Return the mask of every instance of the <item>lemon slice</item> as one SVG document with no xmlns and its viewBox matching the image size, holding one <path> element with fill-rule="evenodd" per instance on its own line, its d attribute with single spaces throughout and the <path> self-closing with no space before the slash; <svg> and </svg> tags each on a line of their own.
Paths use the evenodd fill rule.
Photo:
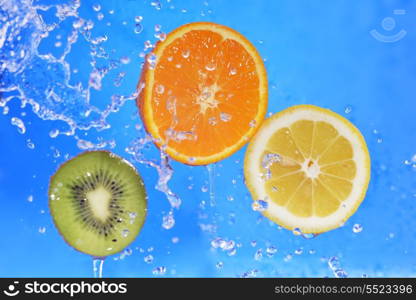
<svg viewBox="0 0 416 300">
<path fill-rule="evenodd" d="M 254 200 L 268 203 L 260 206 L 263 214 L 276 223 L 290 230 L 299 230 L 303 233 L 321 233 L 342 226 L 347 219 L 355 212 L 365 196 L 370 177 L 370 158 L 364 138 L 356 127 L 343 117 L 329 110 L 310 105 L 300 105 L 289 108 L 274 115 L 265 121 L 250 143 L 245 157 L 244 172 L 247 186 Z"/>
</svg>

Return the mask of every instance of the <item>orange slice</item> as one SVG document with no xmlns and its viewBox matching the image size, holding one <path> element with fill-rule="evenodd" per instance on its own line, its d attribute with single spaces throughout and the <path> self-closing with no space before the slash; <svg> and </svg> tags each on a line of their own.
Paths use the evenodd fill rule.
<svg viewBox="0 0 416 300">
<path fill-rule="evenodd" d="M 224 159 L 240 149 L 254 134 L 263 120 L 267 107 L 267 75 L 262 59 L 252 44 L 243 36 L 231 28 L 216 24 L 215 23 L 193 23 L 182 26 L 170 33 L 163 42 L 159 42 L 152 53 L 147 56 L 140 83 L 144 87 L 137 100 L 144 126 L 153 138 L 157 146 L 176 160 L 191 165 L 204 165 Z"/>
</svg>

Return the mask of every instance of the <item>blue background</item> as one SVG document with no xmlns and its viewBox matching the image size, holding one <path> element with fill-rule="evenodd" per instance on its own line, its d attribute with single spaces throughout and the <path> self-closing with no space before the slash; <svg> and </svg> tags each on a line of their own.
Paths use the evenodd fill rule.
<svg viewBox="0 0 416 300">
<path fill-rule="evenodd" d="M 131 63 L 119 67 L 127 73 L 120 87 L 112 83 L 117 72 L 110 73 L 103 79 L 101 91 L 91 90 L 91 104 L 103 109 L 109 102 L 112 94 L 130 94 L 134 89 L 140 73 L 140 53 L 146 40 L 155 41 L 154 24 L 160 24 L 165 33 L 185 23 L 197 21 L 210 21 L 230 26 L 245 35 L 257 48 L 265 61 L 269 79 L 269 112 L 274 113 L 293 105 L 307 103 L 329 108 L 351 120 L 362 132 L 368 144 L 372 160 L 372 177 L 367 196 L 360 208 L 343 227 L 310 239 L 300 237 L 271 223 L 251 209 L 251 198 L 243 183 L 242 171 L 245 148 L 215 166 L 214 183 L 215 205 L 209 205 L 209 175 L 206 167 L 190 167 L 172 161 L 174 173 L 168 186 L 182 199 L 182 205 L 175 213 L 176 225 L 168 231 L 162 227 L 162 217 L 171 209 L 165 195 L 156 190 L 157 174 L 155 169 L 139 163 L 134 163 L 145 180 L 149 196 L 148 218 L 140 235 L 131 246 L 132 255 L 117 255 L 107 258 L 104 265 L 104 276 L 115 277 L 181 276 L 190 277 L 232 277 L 250 274 L 260 277 L 277 276 L 335 276 L 328 265 L 328 258 L 337 257 L 342 268 L 351 276 L 416 276 L 416 164 L 408 163 L 416 152 L 416 96 L 416 3 L 412 1 L 290 0 L 268 1 L 219 1 L 160 1 L 162 9 L 158 9 L 149 1 L 114 1 L 82 1 L 78 13 L 82 18 L 94 20 L 93 35 L 106 34 L 108 38 L 105 47 L 113 58 L 128 56 Z M 54 228 L 47 204 L 48 179 L 65 159 L 81 152 L 73 136 L 48 137 L 52 128 L 67 129 L 65 122 L 43 120 L 33 113 L 30 104 L 23 108 L 18 98 L 8 102 L 9 112 L 0 116 L 0 277 L 85 277 L 92 276 L 92 259 L 68 246 Z M 111 150 L 126 158 L 132 159 L 125 149 L 140 133 L 133 127 L 140 122 L 134 102 L 129 100 L 120 110 L 106 118 L 112 128 L 102 131 L 76 131 L 77 136 L 96 142 L 99 137 L 116 140 L 116 147 Z M 80 38 L 66 59 L 79 72 L 71 76 L 71 84 L 80 82 L 86 87 L 91 70 L 87 43 Z M 61 34 L 64 42 L 74 19 L 69 17 L 39 45 L 38 52 L 59 55 L 63 47 L 54 47 L 56 34 Z M 239 243 L 235 255 L 211 247 L 211 241 L 218 237 Z M 374 29 L 385 35 L 392 35 L 404 29 L 408 34 L 395 43 L 385 43 L 374 38 L 369 32 Z M 11 117 L 20 117 L 26 125 L 26 133 L 21 135 L 11 123 Z M 382 20 L 392 16 L 396 22 L 395 28 L 389 31 L 382 27 Z M 134 33 L 136 15 L 143 16 L 143 31 L 139 34 Z M 56 22 L 55 9 L 43 13 L 45 22 Z M 100 22 L 92 6 L 99 2 L 104 17 Z M 158 152 L 153 146 L 144 152 L 147 157 L 157 158 Z M 166 267 L 166 275 L 152 274 L 155 267 Z M 352 231 L 353 224 L 361 224 L 364 230 L 358 234 Z M 265 252 L 271 245 L 279 251 L 270 257 Z M 263 249 L 263 259 L 255 260 L 254 255 L 258 249 Z M 153 263 L 145 263 L 144 257 L 150 254 L 154 256 Z M 395 9 L 406 9 L 405 15 L 393 15 Z M 27 146 L 28 138 L 36 145 L 33 150 Z M 45 233 L 38 232 L 41 227 L 46 227 Z M 26 201 L 31 194 L 34 202 Z"/>
</svg>

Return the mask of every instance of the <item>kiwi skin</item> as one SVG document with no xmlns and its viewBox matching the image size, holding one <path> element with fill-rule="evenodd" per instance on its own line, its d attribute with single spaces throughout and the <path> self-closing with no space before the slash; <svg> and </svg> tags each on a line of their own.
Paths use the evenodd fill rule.
<svg viewBox="0 0 416 300">
<path fill-rule="evenodd" d="M 84 250 L 78 247 L 69 241 L 61 230 L 53 214 L 53 210 L 51 206 L 51 201 L 49 196 L 52 194 L 52 188 L 54 180 L 60 169 L 76 158 L 87 155 L 91 153 L 105 153 L 114 157 L 118 159 L 122 162 L 129 166 L 134 172 L 140 180 L 140 183 L 137 184 L 143 184 L 143 190 L 144 196 L 143 200 L 145 209 L 144 208 L 142 219 L 144 220 L 140 222 L 138 232 L 135 236 L 130 243 L 131 243 L 136 239 L 140 232 L 147 218 L 147 203 L 148 199 L 146 189 L 142 178 L 135 167 L 128 161 L 117 155 L 109 151 L 105 150 L 94 150 L 90 151 L 85 151 L 77 155 L 63 163 L 59 166 L 55 172 L 50 178 L 49 182 L 48 195 L 48 202 L 49 210 L 51 214 L 55 227 L 60 235 L 69 246 L 80 252 L 85 254 L 92 255 L 94 258 L 105 259 L 107 256 L 115 254 L 121 251 L 123 249 L 115 249 L 110 251 L 106 251 L 106 253 L 101 253 L 97 255 L 97 253 L 92 253 Z"/>
</svg>

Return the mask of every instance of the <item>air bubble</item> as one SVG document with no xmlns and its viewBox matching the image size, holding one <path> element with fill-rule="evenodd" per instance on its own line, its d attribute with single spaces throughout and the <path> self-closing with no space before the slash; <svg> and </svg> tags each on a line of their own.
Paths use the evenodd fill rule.
<svg viewBox="0 0 416 300">
<path fill-rule="evenodd" d="M 229 74 L 232 75 L 236 75 L 237 74 L 237 70 L 234 68 L 230 69 L 230 70 Z"/>
<path fill-rule="evenodd" d="M 216 263 L 216 268 L 218 269 L 222 269 L 224 264 L 222 261 L 220 261 Z"/>
<path fill-rule="evenodd" d="M 249 122 L 249 126 L 252 128 L 254 128 L 255 127 L 257 122 L 255 121 L 257 120 L 252 120 Z"/>
<path fill-rule="evenodd" d="M 46 231 L 46 227 L 39 227 L 38 232 L 42 234 L 44 234 Z"/>
<path fill-rule="evenodd" d="M 137 16 L 136 16 L 134 20 L 135 20 L 135 22 L 139 23 L 143 21 L 143 16 L 139 16 L 141 15 Z"/>
<path fill-rule="evenodd" d="M 29 195 L 27 199 L 28 202 L 33 202 L 34 198 L 33 195 Z"/>
<path fill-rule="evenodd" d="M 122 230 L 121 234 L 124 238 L 128 237 L 128 236 L 130 233 L 131 232 L 127 229 L 123 229 L 125 230 Z"/>
</svg>

